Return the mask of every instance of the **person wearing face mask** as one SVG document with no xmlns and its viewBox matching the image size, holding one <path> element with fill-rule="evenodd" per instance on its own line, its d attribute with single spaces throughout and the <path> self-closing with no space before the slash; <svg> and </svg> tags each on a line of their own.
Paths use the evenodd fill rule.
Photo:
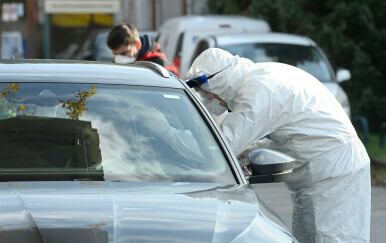
<svg viewBox="0 0 386 243">
<path fill-rule="evenodd" d="M 140 36 L 137 29 L 134 25 L 130 24 L 120 24 L 113 27 L 110 31 L 108 35 L 107 42 L 108 47 L 111 49 L 115 56 L 115 62 L 125 64 L 130 63 L 136 61 L 148 61 L 156 63 L 164 67 L 168 70 L 174 73 L 179 77 L 181 76 L 177 68 L 168 61 L 165 54 L 161 50 L 160 45 L 156 41 L 151 39 L 148 35 Z"/>
<path fill-rule="evenodd" d="M 191 80 L 200 75 L 210 74 L 223 70 L 209 80 L 194 87 L 203 103 L 211 113 L 218 114 L 229 108 L 230 112 L 223 119 L 219 125 L 225 138 L 236 156 L 248 149 L 250 145 L 264 140 L 261 146 L 285 153 L 296 159 L 292 173 L 285 182 L 288 189 L 292 192 L 291 196 L 293 204 L 292 231 L 299 242 L 370 242 L 371 192 L 370 159 L 349 118 L 337 100 L 321 82 L 301 69 L 281 63 L 255 63 L 245 58 L 241 58 L 221 49 L 211 48 L 201 53 L 194 61 L 187 75 Z M 270 139 L 265 139 L 268 134 Z"/>
<path fill-rule="evenodd" d="M 213 115 L 219 116 L 228 110 L 227 103 L 214 93 L 208 92 L 196 86 L 195 90 L 199 95 L 209 113 Z"/>
</svg>

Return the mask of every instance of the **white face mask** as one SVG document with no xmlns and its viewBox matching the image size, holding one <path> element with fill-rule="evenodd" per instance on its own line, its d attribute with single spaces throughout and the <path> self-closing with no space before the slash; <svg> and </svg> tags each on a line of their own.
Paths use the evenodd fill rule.
<svg viewBox="0 0 386 243">
<path fill-rule="evenodd" d="M 221 105 L 220 106 L 220 101 L 214 98 L 210 100 L 208 98 L 204 103 L 205 106 L 210 113 L 215 115 L 218 116 L 225 112 L 227 109 L 228 108 Z"/>
<path fill-rule="evenodd" d="M 115 63 L 126 64 L 134 62 L 137 59 L 134 57 L 130 57 L 122 55 L 115 55 Z"/>
</svg>

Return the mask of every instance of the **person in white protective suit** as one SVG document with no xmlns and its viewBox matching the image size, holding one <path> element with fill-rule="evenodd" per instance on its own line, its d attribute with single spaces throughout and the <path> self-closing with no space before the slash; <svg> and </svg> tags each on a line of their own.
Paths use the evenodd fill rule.
<svg viewBox="0 0 386 243">
<path fill-rule="evenodd" d="M 212 114 L 219 115 L 228 109 L 230 113 L 226 115 L 219 125 L 234 153 L 238 155 L 256 141 L 269 135 L 270 139 L 268 143 L 261 142 L 261 147 L 266 147 L 288 154 L 296 159 L 293 172 L 285 183 L 292 192 L 293 212 L 293 233 L 300 242 L 369 242 L 370 228 L 371 189 L 370 182 L 370 161 L 365 149 L 349 119 L 340 104 L 321 82 L 301 69 L 281 63 L 254 63 L 247 59 L 232 55 L 221 49 L 212 48 L 205 51 L 195 59 L 188 73 L 189 79 L 205 74 L 209 75 L 224 70 L 196 89 L 204 104 Z"/>
</svg>

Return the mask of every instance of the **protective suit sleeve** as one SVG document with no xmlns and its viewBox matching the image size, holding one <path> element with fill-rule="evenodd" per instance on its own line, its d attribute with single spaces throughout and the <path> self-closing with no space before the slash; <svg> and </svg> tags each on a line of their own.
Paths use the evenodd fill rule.
<svg viewBox="0 0 386 243">
<path fill-rule="evenodd" d="M 252 147 L 259 148 L 269 148 L 270 144 L 273 141 L 267 138 L 264 138 L 259 140 L 255 142 L 254 142 Z"/>
<path fill-rule="evenodd" d="M 236 155 L 238 155 L 246 149 L 253 143 L 280 128 L 286 121 L 283 116 L 286 116 L 281 110 L 280 104 L 276 102 L 272 102 L 274 94 L 270 89 L 262 84 L 256 86 L 253 82 L 253 79 L 249 80 L 246 80 L 237 95 L 234 106 L 234 110 L 227 115 L 221 122 L 220 127 Z"/>
</svg>

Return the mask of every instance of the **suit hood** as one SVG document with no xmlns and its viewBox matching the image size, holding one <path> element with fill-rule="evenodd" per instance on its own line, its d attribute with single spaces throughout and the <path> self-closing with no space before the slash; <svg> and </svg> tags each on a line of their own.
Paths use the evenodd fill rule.
<svg viewBox="0 0 386 243">
<path fill-rule="evenodd" d="M 254 63 L 248 59 L 235 56 L 228 52 L 218 48 L 209 48 L 200 54 L 193 63 L 187 75 L 189 79 L 205 74 L 208 76 L 217 72 L 221 71 L 206 83 L 200 86 L 203 90 L 211 92 L 217 95 L 226 102 L 231 110 L 238 91 L 239 91 L 246 74 L 248 73 L 248 69 L 253 68 Z M 205 97 L 203 100 L 205 106 Z M 201 94 L 199 98 L 203 98 Z M 236 65 L 241 64 L 243 65 Z"/>
</svg>

